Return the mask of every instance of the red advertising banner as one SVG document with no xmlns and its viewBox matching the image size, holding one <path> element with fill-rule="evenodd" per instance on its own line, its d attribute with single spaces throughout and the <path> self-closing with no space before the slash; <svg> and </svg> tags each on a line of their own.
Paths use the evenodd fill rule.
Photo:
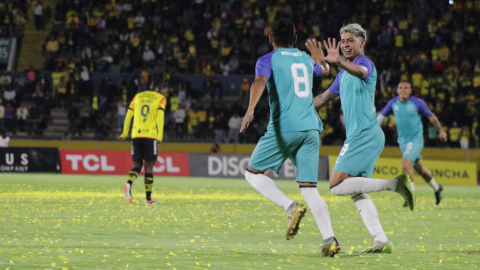
<svg viewBox="0 0 480 270">
<path fill-rule="evenodd" d="M 121 175 L 125 175 L 133 166 L 132 157 L 130 151 L 117 151 L 95 150 L 68 150 L 60 149 L 61 161 L 61 169 L 63 174 L 98 174 Z M 179 176 L 190 176 L 188 157 L 188 153 L 168 152 L 159 152 L 153 171 L 154 175 Z"/>
</svg>

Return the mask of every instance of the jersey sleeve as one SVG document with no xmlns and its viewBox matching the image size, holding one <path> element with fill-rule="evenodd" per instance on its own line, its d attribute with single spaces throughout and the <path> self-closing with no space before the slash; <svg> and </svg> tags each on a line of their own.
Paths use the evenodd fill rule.
<svg viewBox="0 0 480 270">
<path fill-rule="evenodd" d="M 271 74 L 272 70 L 271 63 L 271 55 L 273 54 L 268 54 L 259 58 L 257 61 L 255 69 L 255 77 L 261 75 L 265 76 L 269 81 Z"/>
<path fill-rule="evenodd" d="M 393 112 L 392 108 L 393 104 L 396 100 L 395 97 L 393 100 L 392 98 L 382 110 L 380 113 L 381 115 L 385 117 L 389 115 Z"/>
<path fill-rule="evenodd" d="M 341 73 L 339 72 L 336 77 L 333 83 L 332 84 L 328 89 L 329 91 L 338 95 L 340 94 L 340 84 L 339 80 Z"/>
<path fill-rule="evenodd" d="M 432 113 L 425 102 L 421 99 L 417 98 L 412 99 L 412 100 L 416 106 L 419 113 L 424 116 L 430 116 Z"/>
<path fill-rule="evenodd" d="M 318 76 L 321 74 L 322 70 L 323 70 L 321 66 L 314 61 L 314 60 L 310 58 L 310 61 L 313 67 L 314 73 L 317 77 Z"/>
<path fill-rule="evenodd" d="M 357 65 L 363 66 L 367 68 L 368 70 L 368 75 L 363 79 L 366 79 L 371 76 L 374 70 L 374 66 L 373 62 L 369 59 L 367 57 L 363 56 L 364 57 L 359 57 L 355 63 Z"/>
<path fill-rule="evenodd" d="M 167 102 L 165 97 L 162 97 L 159 103 L 158 108 L 159 109 L 163 110 L 164 112 L 166 107 L 166 102 Z"/>
<path fill-rule="evenodd" d="M 134 111 L 135 107 L 134 109 L 135 99 L 136 95 L 132 100 L 128 108 L 129 109 L 133 111 Z"/>
</svg>

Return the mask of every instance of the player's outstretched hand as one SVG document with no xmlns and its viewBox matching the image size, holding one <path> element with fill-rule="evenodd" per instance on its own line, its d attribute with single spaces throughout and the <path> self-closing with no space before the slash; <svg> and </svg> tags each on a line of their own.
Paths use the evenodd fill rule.
<svg viewBox="0 0 480 270">
<path fill-rule="evenodd" d="M 321 42 L 318 42 L 314 39 L 308 39 L 306 43 L 305 44 L 307 48 L 310 52 L 311 53 L 311 57 L 315 62 L 320 63 L 324 63 L 325 61 L 324 53 L 323 52 Z"/>
<path fill-rule="evenodd" d="M 157 140 L 156 139 L 156 144 L 159 145 L 161 144 L 161 141 Z"/>
<path fill-rule="evenodd" d="M 118 137 L 117 138 L 118 141 L 122 141 L 125 139 L 121 136 L 120 136 Z"/>
<path fill-rule="evenodd" d="M 326 61 L 332 64 L 336 64 L 340 63 L 341 59 L 339 54 L 340 42 L 336 43 L 336 39 L 334 37 L 332 42 L 331 38 L 328 38 L 328 43 L 324 39 L 324 44 L 327 51 L 327 55 L 325 58 Z"/>
<path fill-rule="evenodd" d="M 247 129 L 249 125 L 253 118 L 253 112 L 248 112 L 248 110 L 244 117 L 241 124 L 240 132 L 242 132 Z"/>
<path fill-rule="evenodd" d="M 446 135 L 445 131 L 441 130 L 439 133 L 439 136 L 438 136 L 441 141 L 446 142 L 447 140 L 447 133 Z"/>
</svg>

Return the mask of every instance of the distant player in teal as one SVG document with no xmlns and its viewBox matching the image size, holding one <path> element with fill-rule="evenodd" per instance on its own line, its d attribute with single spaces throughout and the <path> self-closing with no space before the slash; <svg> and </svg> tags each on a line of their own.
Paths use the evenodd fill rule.
<svg viewBox="0 0 480 270">
<path fill-rule="evenodd" d="M 420 153 L 424 145 L 423 130 L 423 125 L 421 121 L 421 115 L 426 116 L 437 129 L 439 132 L 439 139 L 446 142 L 447 136 L 437 118 L 429 109 L 423 100 L 412 96 L 411 95 L 412 90 L 410 82 L 400 82 L 397 89 L 398 96 L 390 100 L 386 106 L 378 116 L 378 122 L 381 123 L 383 119 L 393 112 L 396 123 L 398 135 L 398 142 L 403 155 L 402 162 L 402 171 L 410 176 L 411 189 L 414 190 L 413 173 L 412 167 L 434 190 L 437 206 L 441 200 L 441 194 L 443 187 L 435 182 L 430 171 L 423 166 Z M 408 206 L 408 202 L 404 202 L 404 207 Z"/>
<path fill-rule="evenodd" d="M 256 77 L 251 87 L 250 103 L 241 125 L 241 131 L 246 129 L 253 118 L 255 108 L 267 85 L 270 109 L 270 121 L 265 135 L 261 138 L 252 154 L 245 176 L 248 183 L 263 195 L 286 210 L 288 222 L 286 237 L 288 241 L 297 234 L 300 221 L 306 212 L 306 207 L 295 202 L 282 192 L 273 180 L 264 174 L 269 168 L 278 173 L 284 162 L 289 158 L 297 168 L 296 180 L 299 184 L 300 192 L 310 207 L 313 215 L 323 238 L 323 244 L 320 255 L 326 257 L 333 257 L 340 249 L 340 244 L 334 235 L 327 205 L 318 193 L 317 185 L 319 158 L 319 134 L 323 129 L 322 124 L 314 107 L 312 93 L 313 75 L 329 75 L 329 66 L 325 61 L 320 42 L 309 40 L 306 46 L 311 51 L 311 56 L 293 47 L 297 38 L 293 21 L 286 19 L 279 19 L 272 24 L 269 39 L 274 48 L 272 52 L 260 57 L 256 64 Z"/>
<path fill-rule="evenodd" d="M 359 24 L 350 24 L 340 28 L 341 41 L 337 44 L 335 39 L 324 42 L 328 54 L 325 58 L 326 61 L 337 66 L 342 69 L 337 75 L 332 85 L 322 94 L 314 98 L 314 105 L 318 109 L 340 94 L 342 108 L 344 113 L 347 138 L 334 166 L 330 182 L 331 192 L 337 195 L 350 195 L 370 233 L 374 238 L 374 245 L 364 252 L 371 253 L 393 253 L 393 245 L 387 238 L 380 223 L 375 205 L 367 193 L 385 190 L 396 191 L 406 200 L 410 203 L 412 211 L 414 206 L 413 195 L 409 183 L 408 175 L 403 174 L 391 180 L 371 179 L 375 163 L 384 148 L 385 138 L 376 118 L 376 111 L 374 105 L 374 96 L 377 74 L 374 63 L 363 54 L 366 43 L 366 32 Z M 340 48 L 347 61 L 341 59 L 339 53 Z"/>
</svg>

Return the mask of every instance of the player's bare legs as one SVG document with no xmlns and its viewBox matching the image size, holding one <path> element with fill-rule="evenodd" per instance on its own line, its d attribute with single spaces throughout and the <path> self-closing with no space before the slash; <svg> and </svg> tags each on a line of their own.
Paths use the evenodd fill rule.
<svg viewBox="0 0 480 270">
<path fill-rule="evenodd" d="M 421 160 L 420 159 L 414 167 L 415 171 L 416 172 L 432 187 L 435 192 L 436 202 L 437 206 L 440 203 L 441 199 L 441 193 L 443 190 L 443 186 L 437 184 L 433 178 L 433 177 L 431 173 L 428 169 L 423 166 L 423 164 Z"/>
<path fill-rule="evenodd" d="M 131 189 L 133 184 L 138 177 L 139 172 L 140 173 L 143 163 L 141 162 L 134 161 L 134 166 L 130 171 L 128 175 L 128 179 L 126 184 L 124 185 L 125 199 L 128 199 L 130 204 L 133 203 L 133 198 L 131 194 Z"/>
<path fill-rule="evenodd" d="M 402 158 L 402 167 L 403 173 L 408 174 L 410 178 L 410 179 L 412 183 L 414 179 L 414 175 L 412 166 L 413 162 L 410 159 L 406 158 Z M 412 189 L 413 191 L 413 186 Z"/>
<path fill-rule="evenodd" d="M 156 205 L 160 204 L 156 201 L 152 200 L 151 195 L 153 188 L 153 167 L 155 163 L 155 161 L 145 161 L 145 176 L 144 181 L 146 193 L 146 205 Z"/>
</svg>

